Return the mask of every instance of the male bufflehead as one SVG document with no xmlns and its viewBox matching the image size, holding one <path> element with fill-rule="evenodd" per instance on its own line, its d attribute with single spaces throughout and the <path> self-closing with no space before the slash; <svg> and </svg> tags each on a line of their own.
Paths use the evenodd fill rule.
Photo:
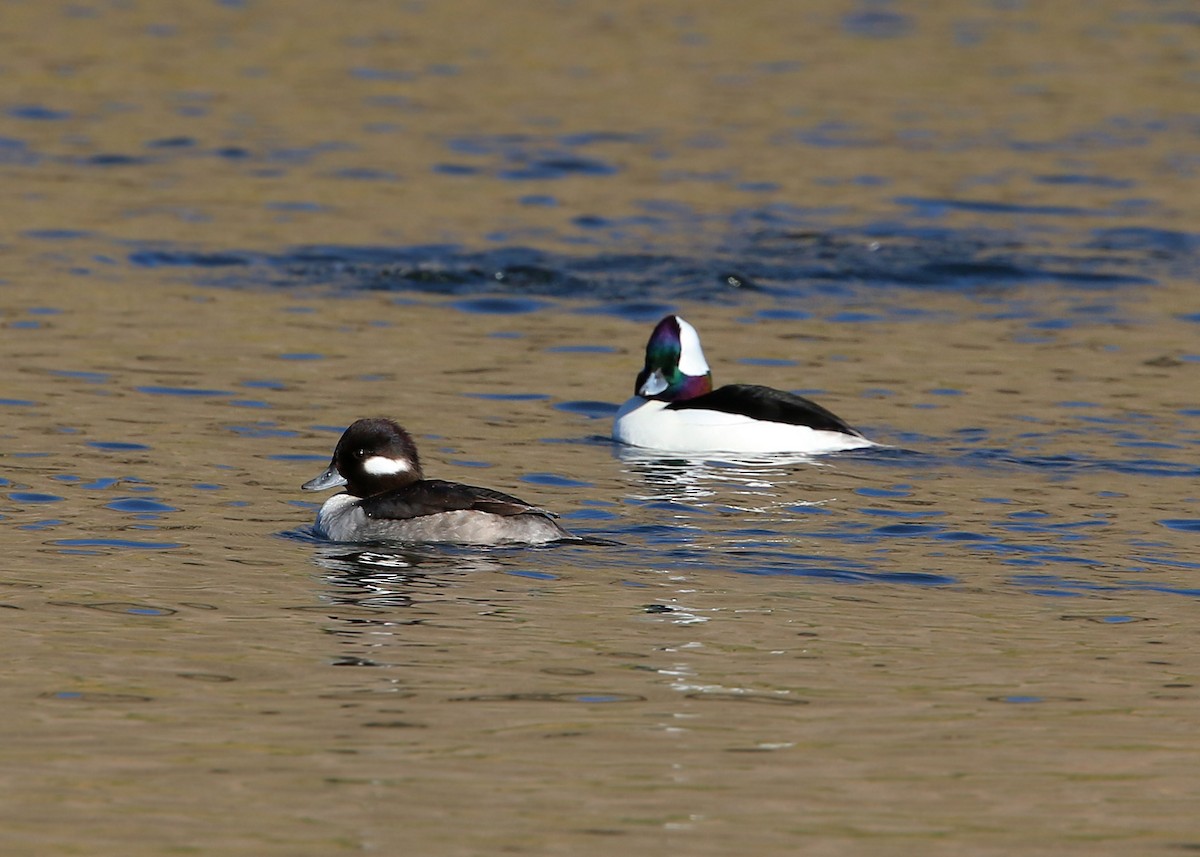
<svg viewBox="0 0 1200 857">
<path fill-rule="evenodd" d="M 678 316 L 668 315 L 659 322 L 647 343 L 645 363 L 635 382 L 635 395 L 621 406 L 614 420 L 613 439 L 634 446 L 678 452 L 799 453 L 825 453 L 876 445 L 827 409 L 801 396 L 760 385 L 727 385 L 713 391 L 711 372 L 702 352 L 699 336 L 691 325 Z"/>
<path fill-rule="evenodd" d="M 425 479 L 413 439 L 399 424 L 386 418 L 360 419 L 346 429 L 337 444 L 328 470 L 302 486 L 304 490 L 318 490 L 345 485 L 347 490 L 328 499 L 319 510 L 315 526 L 317 533 L 333 540 L 347 542 L 382 541 L 448 542 L 466 544 L 538 543 L 577 538 L 553 521 L 550 513 L 511 496 L 493 490 L 447 481 Z"/>
</svg>

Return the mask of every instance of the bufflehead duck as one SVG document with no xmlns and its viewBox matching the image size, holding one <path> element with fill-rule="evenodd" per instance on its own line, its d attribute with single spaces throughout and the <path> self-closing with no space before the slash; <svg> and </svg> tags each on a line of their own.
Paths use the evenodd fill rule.
<svg viewBox="0 0 1200 857">
<path fill-rule="evenodd" d="M 699 336 L 689 322 L 670 314 L 660 321 L 647 342 L 645 364 L 637 377 L 634 396 L 622 405 L 614 419 L 613 439 L 629 445 L 679 452 L 824 453 L 873 446 L 861 433 L 815 402 L 791 393 L 759 385 L 727 385 L 713 391 L 711 372 L 702 352 Z"/>
<path fill-rule="evenodd" d="M 387 418 L 360 419 L 347 428 L 337 443 L 329 469 L 301 487 L 313 491 L 344 485 L 347 490 L 328 499 L 318 512 L 315 527 L 318 534 L 339 542 L 381 541 L 448 542 L 466 544 L 535 543 L 576 538 L 552 520 L 551 513 L 500 492 L 448 481 L 425 479 L 413 439 L 399 424 Z"/>
</svg>

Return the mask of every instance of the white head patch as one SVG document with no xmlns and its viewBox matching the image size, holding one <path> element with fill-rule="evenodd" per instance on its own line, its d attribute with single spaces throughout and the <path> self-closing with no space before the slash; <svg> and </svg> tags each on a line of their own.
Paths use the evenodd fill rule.
<svg viewBox="0 0 1200 857">
<path fill-rule="evenodd" d="M 411 464 L 405 460 L 379 456 L 373 456 L 364 460 L 362 464 L 363 470 L 368 474 L 375 476 L 384 476 L 395 475 L 412 470 Z"/>
<path fill-rule="evenodd" d="M 677 315 L 676 319 L 680 330 L 680 347 L 679 370 L 684 374 L 690 376 L 703 376 L 709 373 L 710 369 L 704 357 L 698 332 L 687 322 Z"/>
</svg>

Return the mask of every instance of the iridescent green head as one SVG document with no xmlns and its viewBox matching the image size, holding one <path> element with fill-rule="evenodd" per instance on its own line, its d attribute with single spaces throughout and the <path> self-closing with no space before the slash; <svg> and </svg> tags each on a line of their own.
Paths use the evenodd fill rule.
<svg viewBox="0 0 1200 857">
<path fill-rule="evenodd" d="M 686 400 L 710 392 L 712 388 L 711 372 L 703 354 L 698 334 L 690 324 L 678 316 L 668 315 L 659 322 L 647 343 L 645 364 L 636 381 L 635 394 L 645 398 L 672 401 Z"/>
</svg>

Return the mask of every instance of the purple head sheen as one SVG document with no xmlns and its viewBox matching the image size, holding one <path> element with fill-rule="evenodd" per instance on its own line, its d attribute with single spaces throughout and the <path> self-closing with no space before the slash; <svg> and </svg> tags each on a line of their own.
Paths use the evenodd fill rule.
<svg viewBox="0 0 1200 857">
<path fill-rule="evenodd" d="M 635 386 L 635 394 L 644 398 L 668 401 L 677 401 L 689 399 L 712 391 L 711 375 L 695 376 L 682 375 L 677 369 L 668 376 L 660 370 L 650 370 L 644 369 L 638 376 Z"/>
<path fill-rule="evenodd" d="M 675 367 L 679 361 L 681 350 L 681 329 L 676 316 L 670 315 L 663 318 L 656 326 L 647 343 L 646 350 L 646 367 L 652 369 L 666 369 Z"/>
<path fill-rule="evenodd" d="M 690 376 L 680 374 L 677 382 L 668 388 L 670 400 L 687 400 L 711 392 L 712 388 L 711 373 L 701 376 Z"/>
<path fill-rule="evenodd" d="M 645 366 L 636 380 L 635 393 L 646 398 L 674 401 L 692 398 L 712 391 L 711 373 L 702 353 L 698 335 L 693 327 L 680 317 L 670 315 L 663 318 L 654 329 L 647 344 Z"/>
</svg>

